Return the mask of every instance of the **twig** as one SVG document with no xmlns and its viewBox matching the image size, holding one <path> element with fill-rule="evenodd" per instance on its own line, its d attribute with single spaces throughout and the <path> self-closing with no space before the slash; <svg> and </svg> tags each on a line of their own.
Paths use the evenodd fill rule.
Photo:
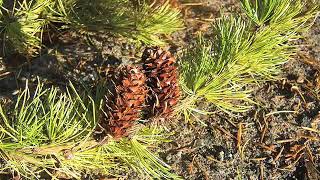
<svg viewBox="0 0 320 180">
<path fill-rule="evenodd" d="M 260 180 L 263 180 L 264 178 L 264 167 L 262 162 L 260 162 Z"/>
<path fill-rule="evenodd" d="M 220 164 L 227 164 L 225 162 L 221 161 L 218 160 L 211 156 L 207 156 L 207 159 L 211 161 L 213 161 Z"/>
<path fill-rule="evenodd" d="M 233 135 L 228 131 L 221 127 L 217 126 L 216 127 L 217 129 L 224 133 L 228 136 L 236 140 L 238 140 L 236 139 L 238 138 Z"/>
<path fill-rule="evenodd" d="M 281 140 L 275 141 L 280 144 L 284 143 L 293 142 L 297 140 L 295 139 L 283 139 L 285 140 Z"/>
<path fill-rule="evenodd" d="M 320 133 L 320 131 L 316 130 L 312 128 L 306 127 L 301 127 L 302 129 L 313 132 L 318 133 Z"/>
<path fill-rule="evenodd" d="M 242 132 L 242 123 L 239 123 L 238 125 L 237 140 L 237 146 L 239 153 L 241 150 L 241 146 Z"/>
<path fill-rule="evenodd" d="M 309 158 L 312 163 L 314 163 L 314 158 L 312 154 L 312 151 L 311 151 L 309 143 L 307 143 L 306 146 L 305 151 L 306 151 Z"/>
<path fill-rule="evenodd" d="M 293 168 L 301 158 L 303 155 L 304 154 L 300 154 L 298 158 L 291 164 L 283 168 L 280 169 L 287 169 L 288 170 Z"/>
<path fill-rule="evenodd" d="M 267 117 L 271 115 L 283 113 L 296 113 L 296 111 L 273 111 L 275 112 L 271 112 L 265 115 Z"/>
<path fill-rule="evenodd" d="M 280 151 L 277 156 L 276 156 L 272 162 L 272 164 L 276 164 L 274 163 L 280 158 L 282 153 L 284 149 L 284 147 L 283 145 Z"/>
<path fill-rule="evenodd" d="M 243 161 L 244 157 L 244 151 L 248 144 L 250 140 L 249 138 L 244 144 L 241 149 L 240 152 L 240 157 Z"/>
<path fill-rule="evenodd" d="M 12 73 L 12 72 L 7 71 L 5 72 L 4 72 L 0 74 L 0 78 L 8 75 Z"/>
<path fill-rule="evenodd" d="M 275 147 L 270 147 L 263 144 L 259 144 L 257 145 L 263 148 L 272 152 L 276 152 L 277 151 L 273 148 Z M 272 146 L 273 146 L 273 145 L 272 144 Z"/>
<path fill-rule="evenodd" d="M 263 143 L 264 138 L 268 127 L 268 123 L 266 121 L 266 124 L 264 126 L 263 131 L 261 136 L 260 143 Z"/>
<path fill-rule="evenodd" d="M 312 136 L 300 135 L 297 137 L 307 139 L 311 141 L 320 141 L 320 139 L 316 137 Z"/>
<path fill-rule="evenodd" d="M 320 63 L 314 58 L 309 55 L 306 54 L 301 52 L 296 53 L 301 57 L 299 60 L 311 66 L 318 71 L 320 71 Z"/>
<path fill-rule="evenodd" d="M 203 3 L 182 3 L 182 5 L 187 6 L 201 6 L 205 4 Z"/>
<path fill-rule="evenodd" d="M 267 159 L 269 157 L 261 157 L 259 158 L 252 158 L 249 160 L 254 161 L 262 161 Z"/>
</svg>

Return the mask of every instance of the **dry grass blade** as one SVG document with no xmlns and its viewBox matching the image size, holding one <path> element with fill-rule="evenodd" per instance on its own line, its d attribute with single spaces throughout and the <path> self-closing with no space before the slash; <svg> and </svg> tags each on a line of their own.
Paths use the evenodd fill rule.
<svg viewBox="0 0 320 180">
<path fill-rule="evenodd" d="M 237 144 L 238 152 L 242 152 L 239 150 L 241 150 L 242 136 L 242 130 L 243 126 L 242 123 L 239 123 L 238 125 L 237 140 Z"/>
</svg>

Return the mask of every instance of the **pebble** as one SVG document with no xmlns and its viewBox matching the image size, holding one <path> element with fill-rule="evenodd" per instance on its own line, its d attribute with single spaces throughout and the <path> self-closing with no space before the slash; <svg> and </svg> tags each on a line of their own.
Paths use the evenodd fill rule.
<svg viewBox="0 0 320 180">
<path fill-rule="evenodd" d="M 220 161 L 224 161 L 224 153 L 225 155 L 224 151 L 220 151 L 219 154 L 219 159 Z"/>
<path fill-rule="evenodd" d="M 178 159 L 181 159 L 182 153 L 182 151 L 179 151 L 176 155 Z"/>
<path fill-rule="evenodd" d="M 296 83 L 303 84 L 305 80 L 305 79 L 301 74 L 296 81 L 298 82 Z"/>
<path fill-rule="evenodd" d="M 170 154 L 169 153 L 166 157 L 167 162 L 170 162 L 172 158 L 172 155 Z"/>
</svg>

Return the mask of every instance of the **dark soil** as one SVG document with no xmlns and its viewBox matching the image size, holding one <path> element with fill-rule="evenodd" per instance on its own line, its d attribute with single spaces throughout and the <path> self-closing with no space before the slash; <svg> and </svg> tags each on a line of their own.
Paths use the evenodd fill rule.
<svg viewBox="0 0 320 180">
<path fill-rule="evenodd" d="M 185 123 L 181 120 L 170 125 L 169 130 L 176 133 L 171 138 L 172 142 L 163 144 L 160 155 L 166 163 L 172 166 L 174 172 L 186 179 L 208 179 L 212 180 L 225 179 L 308 179 L 313 180 L 320 179 L 320 113 L 320 18 L 317 18 L 314 25 L 309 32 L 303 35 L 305 38 L 298 42 L 301 49 L 297 56 L 293 58 L 283 66 L 283 73 L 278 81 L 269 82 L 254 86 L 253 99 L 258 103 L 249 112 L 240 114 L 228 114 L 218 111 L 209 117 L 200 117 L 207 125 L 198 122 L 190 123 Z M 87 39 L 75 34 L 66 34 L 60 38 L 59 43 L 54 45 L 43 51 L 41 57 L 31 60 L 29 64 L 13 63 L 16 58 L 18 62 L 20 57 L 12 57 L 8 59 L 0 59 L 0 103 L 9 103 L 15 98 L 20 89 L 24 87 L 26 79 L 30 81 L 31 86 L 37 84 L 37 77 L 48 86 L 54 85 L 63 87 L 71 81 L 78 86 L 84 84 L 88 87 L 93 87 L 105 76 L 109 67 L 139 62 L 144 46 L 138 48 L 121 40 L 111 37 L 99 37 Z M 201 0 L 189 2 L 184 0 L 179 7 L 183 12 L 187 27 L 184 31 L 175 33 L 170 41 L 170 50 L 177 54 L 188 44 L 194 41 L 199 32 L 208 30 L 210 23 L 220 16 L 220 12 L 227 14 L 231 12 L 239 12 L 239 6 L 235 0 Z M 318 128 L 317 132 L 311 131 L 311 127 Z"/>
</svg>

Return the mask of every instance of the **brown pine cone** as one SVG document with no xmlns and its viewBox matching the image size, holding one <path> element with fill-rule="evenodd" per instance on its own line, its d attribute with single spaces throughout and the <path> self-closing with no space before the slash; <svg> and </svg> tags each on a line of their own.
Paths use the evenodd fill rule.
<svg viewBox="0 0 320 180">
<path fill-rule="evenodd" d="M 117 74 L 113 76 L 112 81 L 114 91 L 107 94 L 105 100 L 104 116 L 100 125 L 109 133 L 115 138 L 120 138 L 128 135 L 128 131 L 135 123 L 139 118 L 145 101 L 147 90 L 145 83 L 146 79 L 145 75 L 142 71 L 142 67 L 130 66 L 126 66 L 119 69 Z"/>
<path fill-rule="evenodd" d="M 146 114 L 147 118 L 154 116 L 158 116 L 167 117 L 171 116 L 175 106 L 178 102 L 180 96 L 180 92 L 178 82 L 178 71 L 176 66 L 174 65 L 176 61 L 169 51 L 164 51 L 156 46 L 152 48 L 147 48 L 144 52 L 142 59 L 144 63 L 143 67 L 145 71 L 147 78 L 147 84 L 150 89 L 146 102 L 149 107 Z"/>
</svg>

